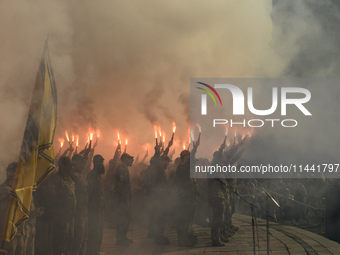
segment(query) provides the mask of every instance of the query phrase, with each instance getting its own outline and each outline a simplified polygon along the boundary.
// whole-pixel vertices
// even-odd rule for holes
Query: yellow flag
[[[53,142],[57,117],[57,97],[55,84],[49,57],[47,43],[46,43],[40,65],[37,75],[30,108],[20,152],[16,173],[11,192],[11,195],[7,211],[7,215],[3,232],[2,240],[8,242],[15,236],[17,227],[24,221],[28,219],[32,195],[32,191],[54,170],[55,166]]]

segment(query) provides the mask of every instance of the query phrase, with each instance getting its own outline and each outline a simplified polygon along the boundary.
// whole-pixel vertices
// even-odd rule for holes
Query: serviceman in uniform
[[[86,246],[87,233],[88,221],[88,183],[84,174],[84,168],[86,159],[79,154],[75,154],[72,158],[73,168],[71,173],[71,177],[74,182],[75,186],[76,206],[75,216],[74,231],[74,240],[72,250],[72,254],[77,255],[81,254],[81,255],[85,254]]]
[[[101,155],[98,154],[93,157],[93,169],[89,172],[87,176],[88,186],[88,228],[87,251],[87,255],[99,255],[103,235],[104,215],[104,210],[105,206],[104,193],[103,185],[102,176],[105,172],[104,159]]]
[[[114,190],[116,202],[117,210],[117,216],[119,219],[117,220],[117,224],[116,245],[128,245],[134,242],[126,237],[130,220],[131,210],[131,193],[130,176],[128,167],[132,166],[134,160],[133,157],[126,153],[121,154],[121,163],[116,170],[114,174]]]
[[[209,196],[209,201],[211,205],[212,209],[212,213],[211,232],[212,246],[224,246],[229,240],[223,234],[223,226],[225,219],[224,217],[226,208],[226,204],[227,186],[225,178],[208,178]],[[222,165],[222,152],[225,147],[225,142],[220,146],[219,150],[214,152],[213,156],[212,165]]]
[[[166,218],[168,210],[167,205],[168,205],[167,200],[168,202],[169,190],[168,183],[165,172],[168,167],[171,160],[167,155],[162,155],[160,158],[161,162],[160,167],[155,174],[154,182],[153,187],[153,192],[154,196],[153,197],[155,205],[155,210],[154,233],[154,237],[155,243],[161,245],[165,245],[170,244],[169,239],[164,236],[164,232],[166,224]]]
[[[72,248],[73,240],[74,222],[76,202],[75,193],[75,188],[74,183],[70,176],[72,169],[72,162],[70,158],[66,157],[60,157],[58,161],[58,171],[52,176],[51,185],[51,199],[53,202],[54,207],[53,209],[52,232],[52,255],[68,255],[72,254],[71,250]]]
[[[190,178],[190,159],[195,161],[195,156],[199,143],[199,139],[194,145],[194,147],[191,154],[189,150],[183,150],[180,155],[182,162],[178,167],[176,172],[177,190],[178,203],[179,213],[177,216],[177,227],[178,245],[181,247],[192,247],[197,243],[197,238],[192,231],[192,227],[196,205],[196,198],[198,194],[197,187],[195,179]]]

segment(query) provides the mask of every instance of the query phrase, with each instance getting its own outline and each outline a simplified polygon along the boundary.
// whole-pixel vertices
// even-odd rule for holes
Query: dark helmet
[[[165,155],[163,155],[159,158],[162,160],[172,162],[172,161],[169,156]]]
[[[58,166],[60,167],[70,165],[72,165],[72,162],[70,158],[65,156],[61,157],[60,157],[58,161]]]
[[[188,150],[183,150],[180,154],[181,159],[183,159],[184,156],[190,156],[190,151]]]
[[[221,157],[221,153],[219,151],[215,151],[213,154],[213,158],[220,158]]]
[[[100,162],[104,161],[104,158],[99,154],[95,155],[93,158],[93,162]]]
[[[123,153],[121,156],[121,160],[133,159],[134,157],[126,153]]]

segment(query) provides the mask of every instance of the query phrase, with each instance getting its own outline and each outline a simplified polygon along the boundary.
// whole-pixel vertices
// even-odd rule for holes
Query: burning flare
[[[68,142],[70,141],[69,136],[67,131],[65,129],[65,135]]]
[[[74,142],[75,138],[75,135],[73,133],[71,137],[72,142]]]
[[[62,138],[58,138],[58,140],[60,143],[60,148],[62,148],[64,144],[64,141],[66,141]]]
[[[118,144],[121,144],[121,141],[119,131],[117,129],[117,138]]]
[[[100,136],[100,130],[98,129],[96,130],[97,138],[97,140]]]
[[[154,126],[154,131],[156,140],[158,137],[158,133],[157,128],[158,130],[157,126]]]
[[[226,130],[225,136],[227,136],[228,132],[228,128],[229,128],[227,125]]]
[[[80,146],[79,145],[79,135],[76,135],[76,147]]]
[[[176,126],[175,122],[172,122],[173,127],[172,131],[173,131],[174,134],[176,130]]]
[[[160,126],[158,129],[160,137],[162,137],[162,133],[161,128]]]
[[[91,142],[93,139],[93,137],[94,133],[92,132],[89,133],[90,137]]]

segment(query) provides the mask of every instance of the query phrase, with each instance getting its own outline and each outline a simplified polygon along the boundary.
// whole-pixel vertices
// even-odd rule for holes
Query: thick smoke
[[[143,145],[154,141],[153,123],[161,124],[169,138],[171,133],[171,121],[177,122],[176,137],[187,141],[187,115],[183,113],[186,109],[177,99],[189,94],[190,77],[276,77],[289,72],[290,64],[300,52],[304,52],[304,37],[310,31],[316,34],[322,30],[322,22],[313,18],[313,12],[301,16],[300,11],[310,8],[302,1],[296,1],[296,11],[285,10],[279,15],[272,11],[272,5],[270,0],[250,1],[160,1],[153,0],[139,1],[64,1],[39,0],[27,1],[4,1],[0,10],[0,29],[1,49],[0,75],[1,103],[0,111],[2,140],[2,149],[0,155],[1,169],[0,178],[8,162],[17,160],[33,86],[45,39],[48,38],[51,58],[58,92],[58,122],[56,138],[63,136],[65,129],[70,133],[74,132],[80,134],[80,146],[84,146],[87,138],[86,134],[90,129],[100,129],[102,138],[99,142],[97,152],[102,153],[107,160],[113,155],[117,129],[129,140],[128,153],[137,154],[143,151]],[[290,20],[299,24],[289,33],[280,22],[273,25],[271,15],[284,16],[290,13]],[[335,67],[331,64],[328,69],[320,71],[329,74]],[[327,49],[334,45],[330,42]]]

